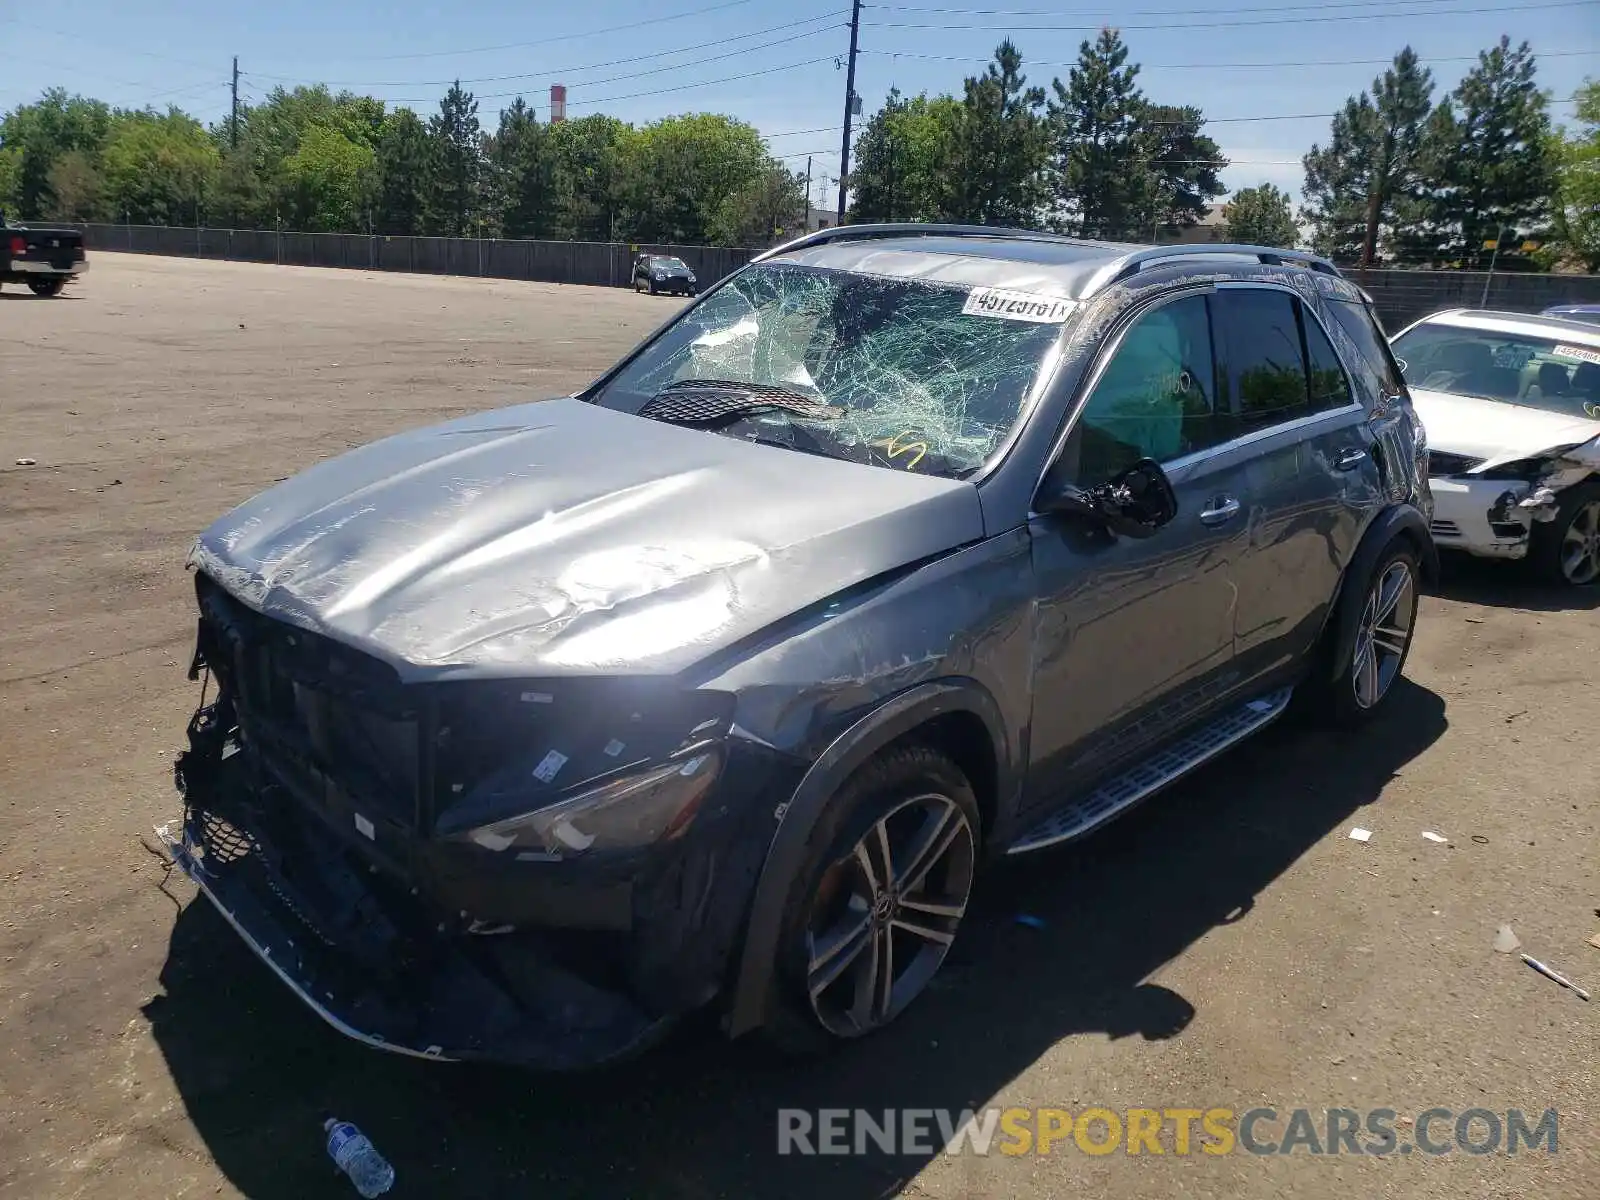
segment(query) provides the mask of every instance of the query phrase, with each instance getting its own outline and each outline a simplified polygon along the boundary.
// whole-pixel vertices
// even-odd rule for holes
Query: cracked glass
[[[1073,306],[1070,302],[939,283],[773,263],[752,266],[693,309],[649,346],[594,398],[605,407],[635,413],[666,388],[692,381],[779,388],[837,411],[825,419],[768,407],[701,424],[717,433],[897,470],[959,478],[981,467],[1007,437]]]

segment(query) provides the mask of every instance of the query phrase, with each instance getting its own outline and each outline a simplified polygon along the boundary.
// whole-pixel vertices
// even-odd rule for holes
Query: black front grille
[[[1438,451],[1429,451],[1429,472],[1432,477],[1447,477],[1468,473],[1484,460],[1463,455]]]
[[[254,612],[201,577],[202,654],[233,701],[243,741],[283,783],[313,802],[322,797],[328,780],[372,811],[380,811],[413,826],[422,774],[420,706],[389,666],[330,639]]]

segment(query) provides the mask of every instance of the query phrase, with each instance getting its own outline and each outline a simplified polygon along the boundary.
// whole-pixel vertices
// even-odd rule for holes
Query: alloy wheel
[[[926,794],[903,801],[873,824],[848,853],[822,874],[808,915],[806,987],[814,1015],[824,1028],[839,1037],[856,1037],[890,1022],[924,989],[945,958],[967,906],[974,875],[977,845],[965,811],[946,795]]]
[[[1375,707],[1388,692],[1398,674],[1412,633],[1417,605],[1417,594],[1411,563],[1401,558],[1392,562],[1375,581],[1363,608],[1354,648],[1351,678],[1357,705],[1366,710]]]
[[[1574,585],[1588,585],[1600,577],[1600,500],[1592,500],[1578,508],[1563,534],[1559,554],[1560,567],[1565,580]]]

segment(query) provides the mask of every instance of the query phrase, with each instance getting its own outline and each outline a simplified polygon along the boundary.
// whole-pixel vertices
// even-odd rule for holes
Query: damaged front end
[[[1561,508],[1563,492],[1600,472],[1600,454],[1592,443],[1553,448],[1543,453],[1518,459],[1478,459],[1434,451],[1429,464],[1436,511],[1432,526],[1433,536],[1441,546],[1457,545],[1485,558],[1522,559],[1528,555],[1533,525],[1555,521]]]
[[[738,798],[764,795],[792,780],[793,768],[772,751],[730,737],[731,697],[681,688],[670,680],[582,679],[403,684],[387,666],[323,637],[256,613],[199,574],[200,628],[194,671],[217,681],[219,694],[196,714],[174,773],[185,803],[183,822],[160,831],[174,859],[272,971],[337,1030],[377,1048],[439,1060],[488,1060],[550,1070],[589,1068],[652,1045],[683,1014],[708,1002],[722,985],[760,862],[751,855],[769,842],[773,814]]]

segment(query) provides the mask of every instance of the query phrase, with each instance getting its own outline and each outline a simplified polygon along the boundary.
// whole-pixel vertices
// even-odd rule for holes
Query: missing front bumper
[[[282,852],[248,794],[238,753],[201,771],[187,754],[185,819],[157,830],[170,855],[260,959],[311,1009],[338,1032],[379,1050],[440,1061],[488,1061],[552,1071],[585,1069],[624,1058],[652,1044],[667,1030],[668,1020],[646,1013],[626,997],[599,988],[540,957],[537,946],[520,937],[465,938],[438,934],[386,907],[356,867],[330,848],[325,853],[302,846],[296,858]]]

